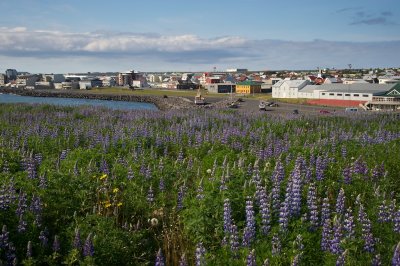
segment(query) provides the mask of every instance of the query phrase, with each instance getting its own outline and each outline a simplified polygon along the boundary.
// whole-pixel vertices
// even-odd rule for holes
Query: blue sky
[[[355,67],[400,67],[400,0],[315,1],[311,0],[294,1],[240,0],[189,0],[106,1],[100,0],[14,0],[0,2],[0,71],[10,68],[32,72],[55,72],[120,71],[128,69],[143,71],[209,71],[215,67],[219,70],[230,68],[247,68],[251,70],[314,69],[318,67],[345,68],[350,63]]]

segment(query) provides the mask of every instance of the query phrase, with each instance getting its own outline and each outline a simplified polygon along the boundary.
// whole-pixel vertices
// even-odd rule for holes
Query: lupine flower
[[[310,228],[312,231],[315,230],[318,226],[319,225],[318,214],[317,197],[315,185],[314,183],[311,183],[308,190],[307,197],[307,205],[309,212],[308,219],[310,222],[311,226]]]
[[[393,228],[394,232],[399,233],[400,233],[400,207],[399,210],[398,208],[396,212],[395,210],[393,221]]]
[[[364,211],[364,208],[362,204],[360,204],[359,213],[359,222],[361,223],[362,229],[362,237],[364,241],[364,249],[366,252],[373,253],[374,251],[375,240],[372,234],[371,229],[371,223],[367,215]]]
[[[82,246],[81,242],[81,238],[79,228],[76,228],[75,230],[75,234],[73,243],[73,247],[78,250],[81,250]]]
[[[372,260],[372,266],[380,266],[382,265],[381,258],[380,254],[376,254]]]
[[[1,234],[0,235],[0,250],[3,249],[7,248],[9,244],[9,232],[7,230],[7,226],[5,225],[3,225]]]
[[[39,196],[33,195],[32,198],[30,209],[31,210],[35,217],[34,224],[35,224],[39,227],[41,226],[41,222],[42,212],[43,205],[41,200]]]
[[[238,257],[239,245],[239,240],[237,226],[234,224],[231,225],[230,242],[230,246],[233,258],[237,258]]]
[[[223,243],[224,245],[227,244],[227,239],[228,239],[231,232],[232,220],[231,208],[229,199],[225,199],[224,202],[224,213],[223,217],[224,221],[223,225],[224,229],[224,238]]]
[[[28,241],[27,248],[26,256],[28,259],[32,257],[32,242],[30,241]]]
[[[349,207],[346,212],[345,214],[344,221],[344,226],[343,228],[345,232],[345,236],[350,239],[354,238],[355,233],[355,229],[354,216],[353,216],[351,207]]]
[[[48,232],[47,234],[47,230],[45,227],[45,230],[40,231],[39,235],[39,239],[41,243],[42,248],[43,247],[47,247],[48,241],[48,236],[47,238]]]
[[[332,237],[332,233],[331,220],[329,219],[325,219],[323,224],[322,231],[321,246],[321,250],[326,251],[328,251],[330,247],[330,241]]]
[[[351,184],[352,180],[351,169],[350,167],[345,167],[342,171],[343,180],[344,184],[348,185]]]
[[[400,266],[400,241],[396,246],[392,259],[391,264],[392,262],[392,266]]]
[[[55,235],[52,247],[53,252],[55,253],[59,253],[60,249],[60,244],[58,235]]]
[[[205,195],[204,197],[204,188],[203,190],[202,179],[199,184],[197,189],[197,193],[196,197],[199,201],[200,200],[204,199]]]
[[[83,256],[88,257],[88,256],[91,257],[94,255],[94,247],[92,239],[92,234],[90,233],[87,237],[85,241],[85,243],[83,249]]]
[[[344,188],[341,188],[338,194],[338,195],[336,203],[336,212],[339,216],[340,215],[344,214],[345,210],[345,193],[343,189]]]
[[[386,204],[386,200],[383,200],[381,204],[378,207],[378,222],[382,223],[384,222],[388,222],[390,221],[389,218],[388,208]]]
[[[179,262],[179,266],[188,266],[188,265],[185,254],[182,254],[182,255]]]
[[[322,204],[321,217],[321,223],[324,224],[324,221],[328,219],[330,219],[330,205],[329,200],[326,196],[323,200]]]
[[[256,229],[255,217],[254,216],[253,203],[250,199],[246,199],[246,225],[244,229],[242,246],[249,247],[254,240],[255,239]]]
[[[340,246],[340,244],[342,236],[342,225],[340,221],[336,215],[333,222],[333,236],[330,242],[329,249],[330,247],[330,252],[333,254],[340,254],[342,253],[342,249]]]
[[[279,223],[280,229],[282,232],[286,232],[287,231],[289,216],[289,199],[287,198],[286,197],[280,208],[279,217]]]
[[[195,264],[196,266],[200,266],[205,265],[205,255],[206,251],[204,247],[202,242],[201,242],[196,245],[195,258]]]
[[[292,261],[291,266],[298,266],[300,261],[300,254],[296,254]]]
[[[303,238],[300,234],[299,234],[293,242],[293,246],[294,250],[301,251],[304,249]]]
[[[180,188],[178,192],[177,203],[177,210],[181,210],[183,207],[183,200],[184,194],[183,187],[180,187]]]
[[[267,235],[269,232],[271,227],[270,224],[271,217],[270,202],[271,201],[270,196],[267,196],[266,193],[265,188],[263,188],[261,194],[260,204],[261,224],[261,230],[264,235]]]
[[[19,221],[17,231],[20,233],[22,233],[26,231],[27,222],[23,219],[23,215],[21,214],[19,217]]]
[[[337,259],[336,262],[336,266],[344,266],[345,264],[345,260],[348,252],[346,249],[344,252],[340,253],[340,254]]]
[[[255,254],[255,250],[253,249],[249,254],[247,257],[246,264],[248,266],[255,266],[257,265],[256,260]]]
[[[133,172],[131,167],[128,168],[127,178],[128,180],[132,180],[134,177],[134,172]]]
[[[161,248],[160,248],[157,253],[156,257],[155,266],[163,266],[165,265],[164,260],[164,258]]]
[[[16,249],[13,243],[11,242],[9,242],[7,251],[6,252],[6,257],[7,265],[17,266],[18,265],[17,262],[16,253]]]
[[[281,252],[281,242],[278,234],[274,234],[272,238],[272,255],[275,256],[280,254]]]
[[[292,217],[293,216],[299,216],[301,209],[301,191],[302,187],[301,182],[301,164],[299,163],[295,165],[295,169],[293,171],[291,175],[291,181],[290,198],[289,205],[290,203],[289,212]]]
[[[154,201],[154,193],[152,188],[151,185],[148,191],[147,198],[147,200],[151,205]]]
[[[162,176],[159,181],[159,189],[162,193],[163,192],[165,191],[165,184],[164,179]]]

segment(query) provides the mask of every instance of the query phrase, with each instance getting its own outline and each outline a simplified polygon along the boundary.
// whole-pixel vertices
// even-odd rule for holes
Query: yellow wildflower
[[[119,207],[123,205],[123,203],[122,202],[118,202],[117,206]]]
[[[105,206],[105,208],[109,208],[112,204],[111,203],[107,203]]]
[[[103,174],[100,178],[100,180],[102,180],[106,178],[107,178],[107,174]]]
[[[119,189],[118,188],[114,188],[113,191],[113,193],[115,193],[119,192]]]

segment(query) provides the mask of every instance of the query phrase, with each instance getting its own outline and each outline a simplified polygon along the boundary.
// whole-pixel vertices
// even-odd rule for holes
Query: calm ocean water
[[[0,94],[0,103],[18,103],[41,104],[46,104],[66,106],[78,106],[82,105],[99,106],[108,108],[112,109],[129,110],[158,110],[154,104],[148,103],[131,102],[121,101],[100,100],[94,99],[88,99],[66,98],[44,97],[38,97],[22,96],[10,94]]]

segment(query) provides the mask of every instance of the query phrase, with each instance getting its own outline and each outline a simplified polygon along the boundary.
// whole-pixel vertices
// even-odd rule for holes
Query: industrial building
[[[236,85],[232,83],[209,83],[211,84],[206,84],[205,87],[206,88],[208,92],[215,93],[235,93],[236,91]]]

